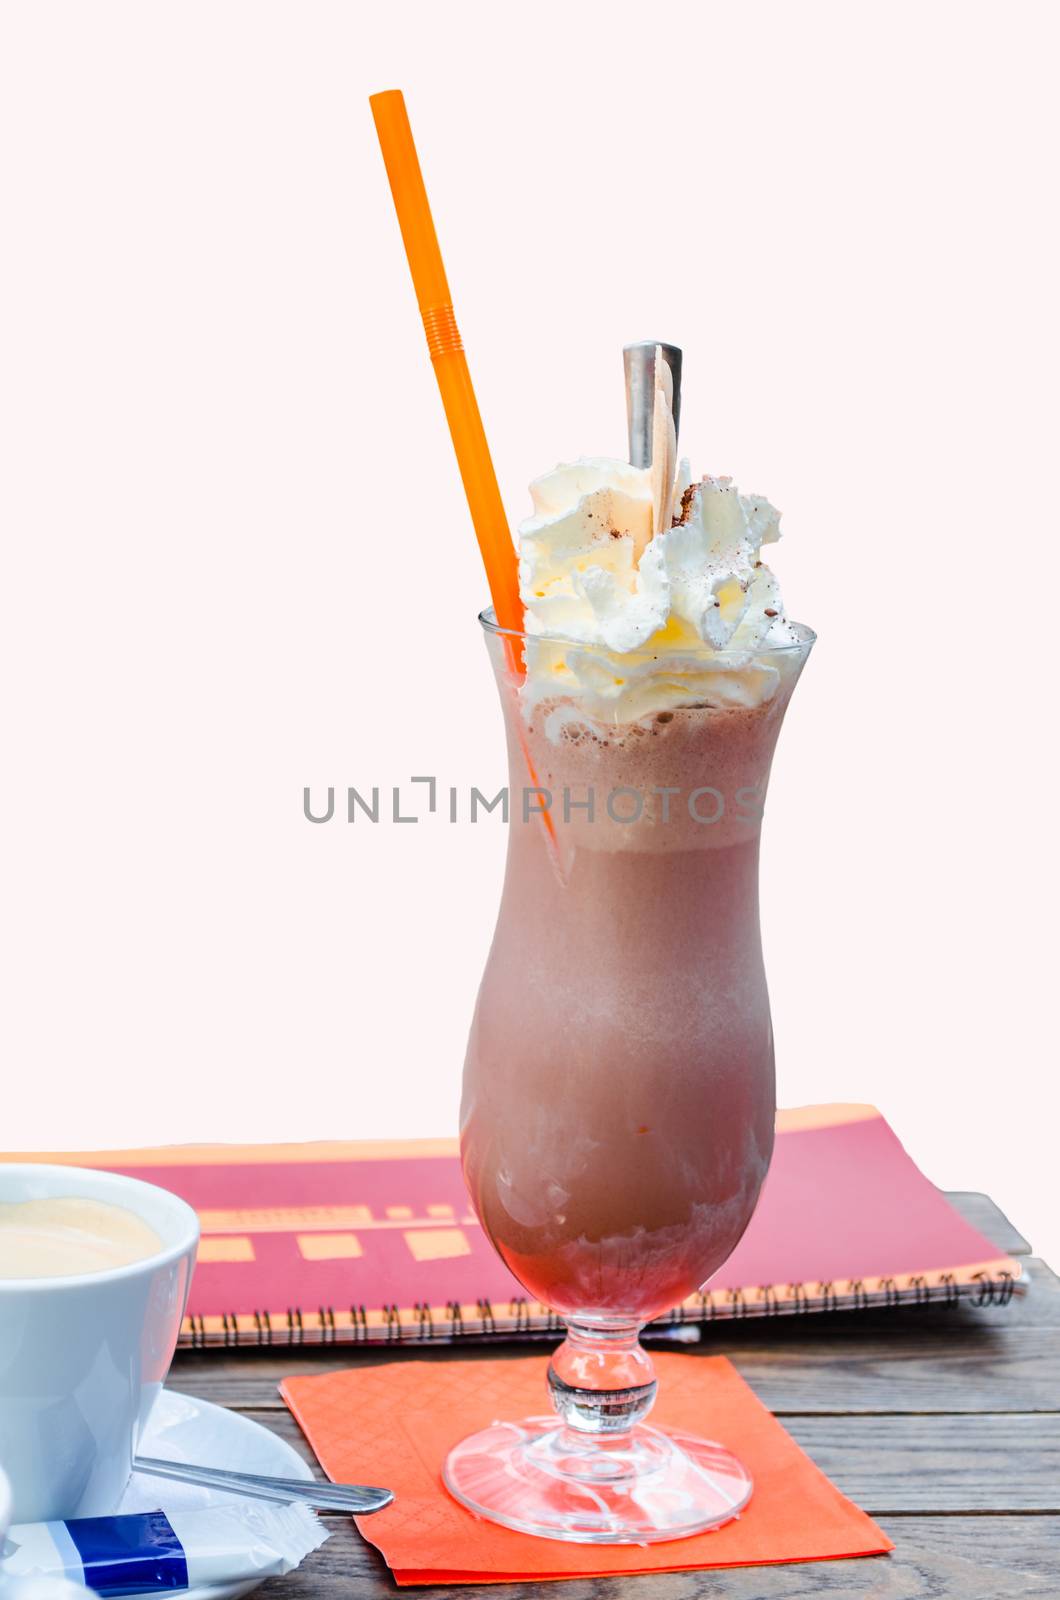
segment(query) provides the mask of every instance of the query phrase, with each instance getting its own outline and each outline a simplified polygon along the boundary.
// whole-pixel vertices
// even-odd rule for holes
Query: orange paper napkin
[[[362,1535],[380,1550],[399,1585],[505,1582],[804,1561],[887,1553],[894,1545],[873,1521],[835,1488],[759,1400],[725,1357],[655,1354],[660,1393],[651,1422],[683,1428],[721,1442],[739,1455],[755,1480],[754,1497],[739,1519],[716,1531],[647,1547],[578,1545],[535,1538],[479,1520],[448,1496],[440,1472],[447,1450],[464,1436],[493,1422],[549,1413],[545,1377],[547,1358],[412,1361],[285,1380],[280,1390],[329,1476],[335,1480],[370,1482],[391,1487],[397,1498],[385,1511],[356,1520]]]

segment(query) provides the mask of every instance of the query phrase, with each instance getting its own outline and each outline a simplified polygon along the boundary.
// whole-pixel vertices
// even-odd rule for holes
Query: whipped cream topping
[[[586,458],[560,466],[531,483],[533,515],[520,525],[520,589],[525,608],[526,672],[523,695],[527,711],[551,698],[558,701],[547,722],[552,736],[581,713],[609,723],[638,721],[660,711],[698,704],[755,706],[773,697],[785,662],[770,652],[805,641],[806,631],[787,621],[776,578],[761,558],[762,547],[779,539],[779,512],[762,496],[740,494],[727,477],[692,480],[686,460],[673,473],[672,452],[656,450],[662,473],[606,458]]]

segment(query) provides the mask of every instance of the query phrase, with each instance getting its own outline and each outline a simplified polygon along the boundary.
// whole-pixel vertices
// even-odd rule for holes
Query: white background
[[[367,94],[404,87],[505,499],[513,521],[526,514],[528,478],[578,452],[624,454],[621,343],[650,334],[685,347],[683,442],[699,471],[727,472],[783,507],[785,540],[772,558],[791,611],[821,635],[782,737],[766,825],[763,908],[783,1103],[862,1098],[878,1103],[936,1182],[991,1190],[1043,1252],[1058,1257],[1053,719],[1056,655],[1054,98],[1055,8],[1037,4],[410,4],[37,4],[4,6],[0,58],[3,370],[2,792],[4,1145],[22,1150],[151,1142],[448,1133],[455,1123],[464,1038],[497,902],[504,844],[500,823],[312,827],[302,817],[302,786],[389,785],[426,772],[464,788],[503,781],[500,717],[474,617],[485,592],[374,136]]]

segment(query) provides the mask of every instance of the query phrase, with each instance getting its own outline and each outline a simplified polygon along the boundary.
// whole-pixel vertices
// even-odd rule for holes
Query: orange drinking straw
[[[426,336],[485,570],[498,626],[515,634],[523,633],[523,608],[519,592],[517,560],[450,297],[449,288],[402,92],[392,89],[369,97]],[[548,809],[540,812],[553,861],[559,864],[556,831]],[[531,785],[542,796],[524,730],[520,722],[519,737]],[[508,667],[517,682],[521,674],[516,640],[504,639]]]
[[[448,283],[404,101],[400,90],[390,90],[369,97],[427,340],[489,586],[498,626],[516,633],[523,632],[523,609],[519,592],[517,560],[452,305]]]

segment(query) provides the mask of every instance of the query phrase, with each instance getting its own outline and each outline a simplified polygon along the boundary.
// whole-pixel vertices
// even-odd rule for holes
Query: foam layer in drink
[[[637,722],[609,727],[588,719],[565,719],[554,733],[556,704],[547,702],[520,724],[514,710],[508,714],[512,771],[522,771],[528,795],[514,797],[513,816],[521,822],[546,807],[565,849],[678,852],[724,847],[758,836],[773,750],[792,687],[790,680],[769,701],[757,706],[692,706],[663,711]],[[522,754],[524,742],[532,764],[532,780]]]

